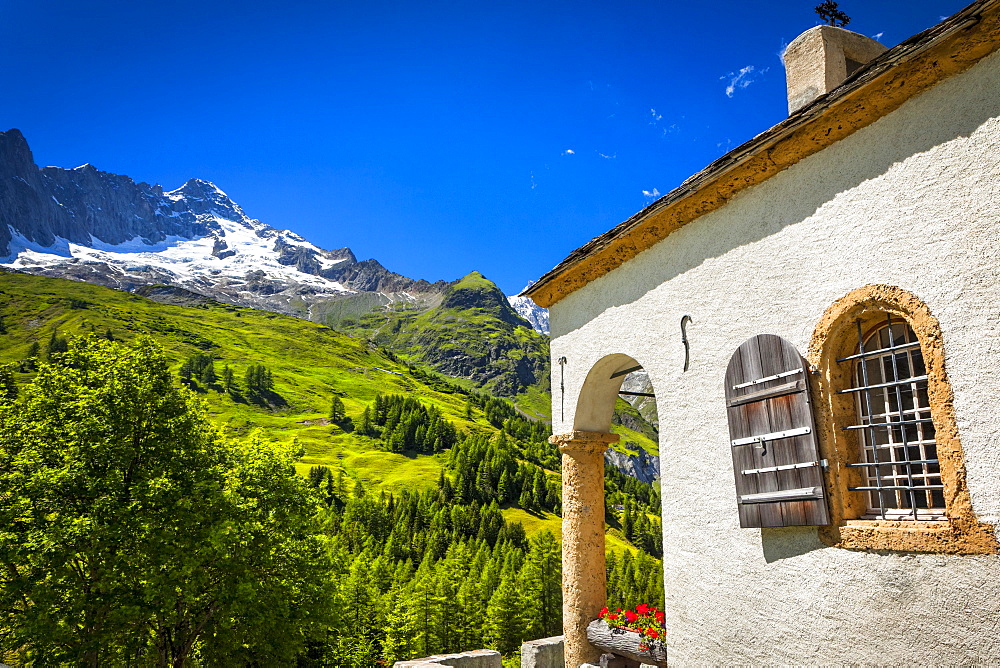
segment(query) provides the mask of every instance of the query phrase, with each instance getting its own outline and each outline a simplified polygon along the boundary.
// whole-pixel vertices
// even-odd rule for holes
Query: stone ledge
[[[521,647],[521,668],[564,668],[564,653],[563,636],[552,637],[528,641],[524,642]]]
[[[406,661],[400,661],[393,664],[393,668],[439,668],[443,666],[450,666],[454,668],[502,668],[502,662],[500,653],[494,650],[481,649],[466,652],[443,655],[437,655]]]

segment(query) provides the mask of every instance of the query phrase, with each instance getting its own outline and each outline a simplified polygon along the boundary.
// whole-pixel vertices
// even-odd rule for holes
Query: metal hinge
[[[732,447],[755,443],[759,443],[763,444],[763,442],[798,436],[811,433],[811,427],[802,427],[793,429],[737,439],[731,441]]]

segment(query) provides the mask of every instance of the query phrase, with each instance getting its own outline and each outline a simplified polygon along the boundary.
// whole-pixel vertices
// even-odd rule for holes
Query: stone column
[[[588,643],[586,632],[587,625],[597,617],[606,600],[604,513],[604,453],[608,444],[619,440],[618,434],[580,431],[567,434],[558,434],[550,437],[549,441],[558,446],[562,454],[562,524],[563,617],[565,666],[575,668],[584,663],[598,663],[601,652]]]

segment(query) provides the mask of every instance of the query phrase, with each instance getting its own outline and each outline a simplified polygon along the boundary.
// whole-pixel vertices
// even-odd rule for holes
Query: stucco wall
[[[722,382],[729,356],[746,339],[758,333],[779,333],[805,354],[817,320],[834,300],[867,283],[886,283],[906,289],[924,301],[940,321],[973,507],[980,521],[1000,524],[1000,286],[1000,54],[994,54],[963,74],[953,77],[876,123],[735,198],[729,205],[688,224],[648,251],[555,304],[550,311],[553,360],[565,355],[566,421],[553,424],[557,433],[573,430],[576,401],[589,369],[608,353],[626,354],[645,366],[653,383],[660,417],[666,595],[672,664],[719,663],[990,663],[1000,661],[1000,556],[952,556],[863,552],[824,547],[813,528],[739,529]],[[679,321],[690,313],[691,370],[684,373]]]

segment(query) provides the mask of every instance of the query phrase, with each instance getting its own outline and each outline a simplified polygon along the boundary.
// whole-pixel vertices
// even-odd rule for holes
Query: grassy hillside
[[[468,392],[447,379],[406,364],[374,344],[301,319],[193,298],[173,288],[150,292],[161,302],[81,282],[13,273],[0,273],[0,363],[19,363],[26,359],[34,345],[42,359],[54,335],[65,337],[88,333],[130,341],[143,334],[151,335],[173,360],[175,371],[194,354],[212,355],[216,374],[228,365],[240,383],[251,365],[263,365],[271,371],[274,387],[266,405],[252,403],[238,394],[236,400],[215,383],[208,390],[199,383],[193,385],[208,406],[211,419],[227,433],[239,436],[259,427],[276,440],[297,442],[305,451],[297,466],[303,476],[315,465],[335,470],[348,491],[359,481],[367,492],[435,489],[442,470],[447,469],[447,451],[433,455],[388,451],[384,441],[355,433],[354,428],[364,410],[372,405],[376,394],[397,394],[415,398],[427,407],[434,407],[461,431],[493,437],[500,431],[488,421],[482,405],[471,407]],[[546,528],[559,536],[561,520],[547,508],[528,513],[516,504],[503,509],[504,518],[522,523],[530,536]],[[622,448],[637,442],[655,453],[655,443],[644,433],[616,425],[623,434]],[[520,414],[545,414],[547,394],[535,387]],[[328,420],[332,397],[341,397],[348,418],[336,425]],[[615,528],[608,533],[609,550],[634,549]],[[558,488],[557,459],[551,461],[545,476]],[[32,376],[29,368],[15,374],[17,382],[25,382]]]
[[[187,307],[160,303],[135,295],[84,283],[7,272],[0,275],[0,315],[5,333],[0,334],[0,362],[14,362],[24,359],[34,341],[44,351],[54,331],[63,337],[92,332],[128,341],[143,333],[152,335],[179,367],[184,359],[198,352],[213,355],[217,373],[227,364],[241,380],[250,364],[262,364],[271,370],[278,401],[268,408],[234,400],[219,390],[198,388],[215,422],[229,433],[242,434],[258,426],[280,441],[298,440],[306,452],[301,465],[342,466],[349,477],[361,479],[369,486],[394,491],[433,486],[442,466],[432,458],[389,453],[376,449],[374,441],[326,423],[332,396],[341,396],[349,418],[358,416],[378,392],[406,394],[436,407],[461,429],[493,433],[486,421],[465,419],[465,396],[448,383],[428,381],[426,374],[415,372],[378,347],[315,323],[280,315],[210,301]]]
[[[454,378],[466,379],[469,387],[481,388],[498,395],[511,397],[548,386],[548,338],[537,332],[511,308],[506,298],[496,285],[477,272],[472,272],[446,290],[440,303],[428,309],[425,305],[397,303],[387,309],[367,314],[354,321],[338,325],[351,333],[371,339],[409,360],[429,367]]]

